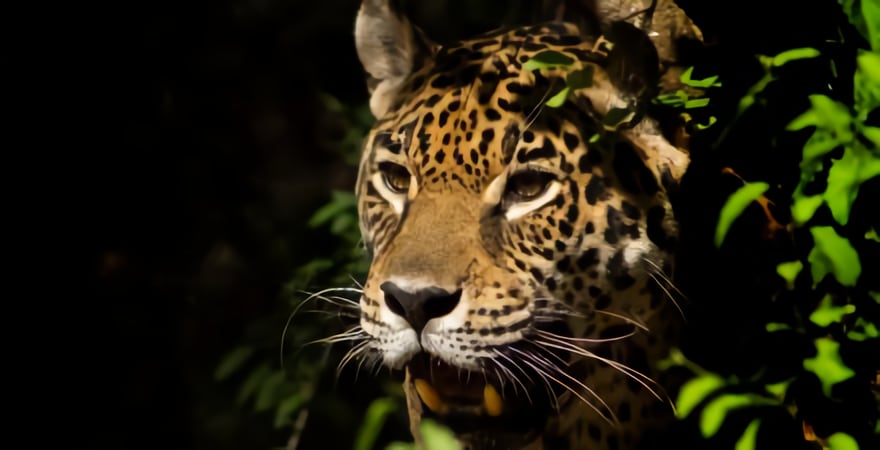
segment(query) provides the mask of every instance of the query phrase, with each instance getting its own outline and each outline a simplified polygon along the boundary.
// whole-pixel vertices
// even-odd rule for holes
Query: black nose
[[[437,287],[422,288],[414,292],[405,291],[391,282],[385,282],[380,287],[384,293],[385,301],[391,311],[403,317],[419,335],[426,324],[431,319],[443,316],[451,312],[459,302],[462,293],[460,289],[452,293]]]

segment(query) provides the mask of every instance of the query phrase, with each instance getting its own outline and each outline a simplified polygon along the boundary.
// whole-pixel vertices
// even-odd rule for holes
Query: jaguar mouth
[[[505,445],[495,448],[515,448],[530,442],[538,436],[549,418],[556,400],[556,393],[534,383],[538,380],[533,376],[514,381],[501,379],[488,371],[483,372],[469,371],[448,364],[424,352],[415,356],[406,366],[412,390],[416,393],[421,404],[422,416],[434,419],[448,426],[460,437],[471,440],[488,440]]]
[[[423,404],[430,411],[440,416],[472,416],[499,417],[504,411],[504,400],[501,395],[501,388],[497,387],[499,380],[493,380],[485,374],[457,368],[446,363],[423,352],[415,356],[407,365],[413,384]]]

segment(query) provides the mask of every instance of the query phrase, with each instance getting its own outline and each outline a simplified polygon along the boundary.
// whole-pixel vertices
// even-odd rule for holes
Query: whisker
[[[355,376],[355,380],[358,380],[360,372],[365,365],[369,366],[371,363],[370,359],[372,358],[366,357],[369,355],[362,355],[362,357],[358,358],[357,357],[358,363],[356,369]],[[366,351],[367,350],[363,350],[362,352]]]
[[[498,367],[493,367],[491,368],[494,373],[495,377],[498,381],[500,385],[499,387],[501,392],[502,399],[505,393],[506,383],[507,380],[505,376],[501,376]],[[511,383],[512,387],[514,391],[514,396],[518,396],[518,390],[515,383]]]
[[[545,321],[550,320],[557,320],[564,317],[572,317],[584,319],[588,317],[587,315],[581,312],[567,310],[555,308],[537,308],[533,310],[534,320],[541,320]]]
[[[576,310],[573,306],[567,304],[553,297],[536,297],[535,300],[538,301],[542,300],[549,302],[547,303],[553,307],[536,308],[535,311],[548,312],[552,314],[586,318],[587,316],[581,311]]]
[[[594,353],[570,343],[562,341],[558,342],[535,340],[534,342],[537,344],[571,352],[571,353],[602,362],[628,376],[648,390],[652,395],[659,400],[663,401],[663,397],[655,389],[648,385],[649,383],[659,388],[659,384],[648,376],[626,365],[610,359],[599,356]]]
[[[329,316],[339,317],[344,318],[359,318],[361,315],[354,312],[344,311],[329,311],[321,309],[309,309],[300,311],[301,314],[321,314]]]
[[[541,98],[536,106],[528,114],[525,119],[525,125],[524,130],[528,130],[543,110],[545,106],[545,102],[556,83],[555,78],[551,83],[551,84]]]
[[[354,359],[358,358],[363,359],[362,353],[366,352],[368,347],[369,342],[365,340],[357,344],[350,349],[342,358],[337,366],[336,373],[337,380],[341,375],[341,373],[346,365]],[[355,377],[357,380],[357,372]]]
[[[358,294],[362,294],[362,289],[352,288],[328,288],[317,292],[311,293],[300,291],[309,295],[309,296],[298,304],[288,316],[282,331],[279,353],[279,359],[281,367],[285,367],[284,356],[284,352],[287,334],[294,317],[306,304],[315,299],[322,299],[327,300],[323,294],[341,292],[350,292]],[[342,299],[342,297],[334,296],[337,300]],[[332,301],[328,300],[332,304],[337,304]]]
[[[371,360],[372,367],[370,368],[370,372],[371,372],[373,377],[375,377],[379,376],[380,372],[384,366],[385,365],[381,364],[381,360],[377,358],[372,361]]]
[[[361,290],[362,293],[364,285],[358,281],[354,276],[350,275],[349,274],[349,278],[357,287],[357,288]]]
[[[648,258],[644,257],[641,259],[654,269],[650,271],[646,271],[664,292],[677,309],[682,318],[686,320],[684,311],[676,297],[672,291],[682,299],[686,300],[687,296],[680,290],[664,272],[662,268],[655,262]]]
[[[614,424],[620,424],[615,414],[611,408],[599,394],[593,389],[587,386],[584,381],[579,380],[573,377],[558,366],[553,364],[542,355],[532,354],[534,358],[540,357],[540,361],[543,361],[548,368],[563,376],[596,398],[609,412]],[[546,352],[546,350],[537,345],[547,354],[557,356],[551,352]],[[597,410],[601,415],[602,413]]]
[[[329,344],[348,341],[369,339],[369,337],[360,326],[356,326],[347,331],[323,338],[317,339],[304,343],[303,346],[321,343]]]
[[[558,400],[553,390],[552,386],[547,379],[542,373],[535,371],[535,374],[539,376],[548,398],[553,402],[554,409],[559,410]],[[528,373],[514,360],[508,356],[501,354],[510,362],[522,373],[523,373],[532,385],[535,385]],[[523,386],[524,391],[528,394],[528,390]],[[533,404],[531,399],[529,396],[529,402]]]
[[[650,330],[646,325],[632,317],[628,317],[619,313],[617,313],[605,310],[596,310],[596,313],[606,315],[620,319],[641,329],[646,332],[650,332]]]
[[[535,332],[540,335],[554,338],[570,342],[597,343],[604,343],[622,340],[635,335],[635,331],[632,331],[626,334],[609,338],[578,338],[559,335],[548,331],[539,329],[534,329]]]
[[[675,297],[669,290],[666,286],[672,286],[676,291],[680,292],[664,277],[660,275],[651,272],[647,272],[650,277],[655,280],[657,284],[664,292],[667,298],[669,298],[678,311],[683,320],[687,320],[684,313],[683,309]],[[662,281],[667,281],[667,283],[663,283]],[[659,276],[662,279],[658,279]]]
[[[517,383],[519,384],[527,398],[530,404],[534,404],[526,387],[516,374],[515,374],[508,368],[503,365],[498,361],[494,359],[490,359],[496,366],[504,371],[511,379],[514,383],[514,390]],[[497,356],[502,358],[510,363],[524,375],[530,384],[535,384],[529,375],[514,361],[501,351],[496,349],[492,352]]]
[[[529,366],[543,377],[548,378],[567,390],[580,399],[583,403],[587,405],[603,418],[613,424],[619,424],[619,420],[606,402],[595,391],[565,372],[547,360],[531,352],[525,352],[516,348],[511,347],[511,350],[516,352],[524,357],[523,362]],[[597,400],[608,412],[608,416],[597,406],[585,398],[578,390],[559,379],[553,374],[557,374],[567,379],[576,386],[581,388]],[[548,368],[552,373],[547,370]]]
[[[359,309],[359,302],[355,300],[343,297],[337,296],[332,296],[328,297],[324,296],[317,297],[317,298],[325,301],[335,306],[351,309]]]

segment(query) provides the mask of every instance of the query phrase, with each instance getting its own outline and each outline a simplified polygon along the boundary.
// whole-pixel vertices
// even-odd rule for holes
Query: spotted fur
[[[452,368],[462,377],[482,377],[497,387],[505,401],[505,411],[495,422],[525,420],[516,430],[496,430],[491,419],[485,429],[461,427],[470,412],[434,415],[454,427],[465,444],[478,449],[520,447],[618,449],[633,447],[648,426],[670,411],[662,391],[653,381],[655,364],[674,342],[680,316],[667,292],[677,229],[667,192],[677,185],[689,161],[686,154],[669,144],[642,110],[645,93],[628,91],[632,79],[618,80],[609,68],[628,56],[568,23],[548,23],[496,32],[441,47],[426,39],[383,0],[366,0],[361,7],[356,27],[357,48],[369,78],[371,109],[377,120],[365,141],[357,185],[361,231],[373,259],[360,302],[362,331],[367,338],[356,356],[374,359],[394,369],[408,369],[420,358],[430,367]],[[522,68],[527,61],[550,50],[570,57],[573,64],[529,70]],[[589,86],[572,90],[561,107],[548,107],[545,102],[565,88],[573,74],[590,77]],[[518,400],[534,409],[543,403],[546,415],[506,414]],[[454,389],[437,386],[440,398],[467,403],[470,397]],[[448,381],[432,374],[437,385]]]

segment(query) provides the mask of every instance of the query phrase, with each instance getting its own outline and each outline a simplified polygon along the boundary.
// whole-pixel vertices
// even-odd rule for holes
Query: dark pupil
[[[390,189],[399,192],[407,190],[409,186],[410,177],[408,171],[403,167],[399,165],[391,163],[381,163],[379,168],[383,173],[386,183]]]
[[[517,195],[528,198],[537,196],[542,192],[545,185],[545,177],[536,172],[526,172],[516,177],[514,181],[514,191]]]

